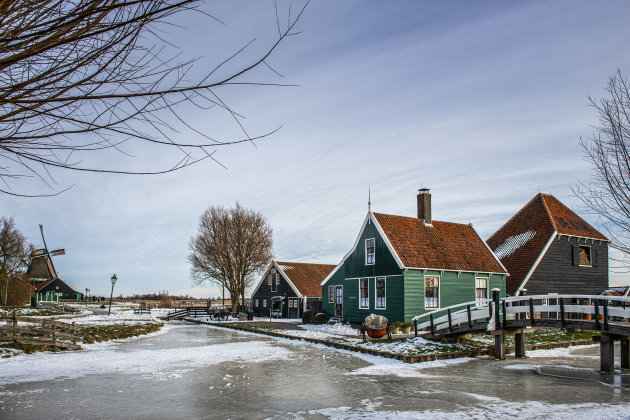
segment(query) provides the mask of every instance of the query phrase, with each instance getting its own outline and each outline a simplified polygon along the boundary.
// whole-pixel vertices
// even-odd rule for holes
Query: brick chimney
[[[430,190],[426,188],[418,189],[417,202],[417,206],[418,218],[422,220],[426,224],[430,225],[432,221],[431,216],[431,195],[429,192]]]

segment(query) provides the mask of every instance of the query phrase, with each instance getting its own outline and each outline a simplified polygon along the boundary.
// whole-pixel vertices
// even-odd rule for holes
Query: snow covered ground
[[[410,337],[397,339],[390,342],[369,340],[364,343],[356,330],[347,325],[339,324],[331,324],[333,325],[324,324],[320,325],[310,324],[299,325],[303,330],[295,330],[273,329],[274,332],[285,334],[300,338],[309,338],[339,342],[363,348],[395,353],[412,355],[419,354],[431,354],[449,352],[459,352],[469,350],[476,347],[457,343],[453,344],[442,344],[427,340],[420,337]],[[396,338],[395,334],[392,338]]]
[[[290,351],[282,347],[277,347],[260,341],[253,347],[250,342],[240,342],[189,346],[182,342],[183,347],[167,348],[162,349],[142,348],[124,351],[118,351],[121,344],[127,342],[164,334],[178,328],[185,328],[190,326],[166,325],[161,331],[144,336],[123,340],[85,345],[82,351],[68,351],[56,353],[42,352],[5,359],[0,359],[0,385],[15,383],[42,381],[79,377],[92,374],[153,375],[170,375],[179,371],[196,367],[212,365],[228,361],[254,363],[288,357]]]

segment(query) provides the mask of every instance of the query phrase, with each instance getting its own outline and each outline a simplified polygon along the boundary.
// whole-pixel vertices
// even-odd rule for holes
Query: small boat
[[[370,338],[381,338],[386,334],[387,330],[388,322],[387,318],[379,315],[372,314],[365,318],[365,326],[367,334]]]

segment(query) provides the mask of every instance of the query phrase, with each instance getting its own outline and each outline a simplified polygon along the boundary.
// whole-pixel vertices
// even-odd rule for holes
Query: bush
[[[403,328],[409,328],[413,327],[413,323],[409,322],[403,322],[405,323],[400,323],[400,327]]]
[[[329,320],[330,319],[329,316],[324,313],[319,313],[315,316],[314,321],[314,323],[317,324],[326,324]]]
[[[304,311],[302,318],[303,325],[304,324],[314,324],[315,322],[315,317],[316,315],[314,311],[306,310],[308,311]]]
[[[391,323],[391,327],[394,328],[401,328],[403,324],[403,323],[399,321],[394,321],[396,322]]]

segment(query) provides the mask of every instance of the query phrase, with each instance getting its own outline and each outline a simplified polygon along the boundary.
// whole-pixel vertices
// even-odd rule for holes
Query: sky
[[[593,134],[598,118],[587,97],[604,97],[607,80],[618,68],[626,75],[630,68],[630,25],[626,24],[630,3],[621,1],[432,2],[426,1],[312,1],[296,27],[300,34],[286,39],[267,61],[282,77],[263,67],[242,79],[298,86],[234,86],[222,88],[218,95],[241,116],[250,136],[281,129],[265,139],[218,149],[214,156],[221,164],[206,160],[177,172],[156,176],[130,176],[57,172],[54,177],[59,188],[72,187],[58,196],[42,198],[0,197],[0,215],[13,217],[18,228],[38,247],[41,243],[38,225],[43,224],[49,249],[65,248],[67,254],[53,259],[62,279],[80,291],[89,288],[92,294],[109,295],[111,274],[117,273],[114,295],[164,291],[201,297],[219,296],[218,290],[210,285],[192,287],[187,259],[189,239],[196,233],[200,214],[211,205],[233,206],[235,202],[263,213],[273,230],[274,256],[280,260],[337,264],[352,245],[364,219],[370,190],[373,211],[415,217],[417,188],[431,188],[433,219],[473,224],[485,240],[538,192],[551,193],[594,225],[598,221],[586,212],[570,188],[580,181],[588,182],[593,174],[578,141]],[[229,64],[238,67],[258,56],[278,35],[274,2],[208,2],[201,9],[223,21],[219,23],[197,12],[177,15],[164,36],[185,58],[200,57],[189,78],[201,75],[253,38],[254,44]],[[151,149],[126,144],[125,154],[108,152],[85,156],[86,162],[120,168],[164,167],[179,159],[175,149]],[[242,138],[232,119],[219,111],[183,106],[179,111],[194,128],[220,138]],[[199,141],[199,136],[189,129],[174,134],[179,141]],[[630,274],[611,272],[611,284],[630,284]],[[287,20],[289,2],[277,2],[281,24]],[[304,3],[294,2],[291,6],[292,17]]]

